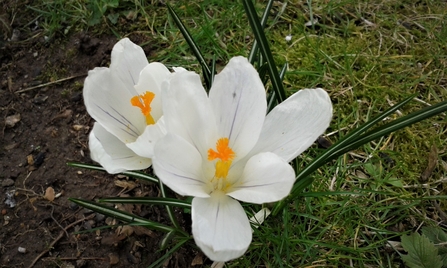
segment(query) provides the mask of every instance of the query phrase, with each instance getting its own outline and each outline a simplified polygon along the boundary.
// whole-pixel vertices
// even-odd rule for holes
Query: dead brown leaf
[[[137,185],[136,183],[132,181],[122,180],[115,180],[114,182],[116,186],[123,188],[123,191],[128,191],[133,189],[137,187]]]
[[[201,253],[198,253],[194,258],[191,263],[191,266],[202,265],[203,263],[203,257]]]
[[[438,158],[438,151],[436,146],[434,145],[432,145],[429,155],[428,159],[428,163],[427,167],[422,173],[420,177],[420,179],[422,182],[426,182],[431,175],[433,171],[436,166]]]
[[[18,123],[21,119],[21,118],[20,114],[14,114],[16,115],[7,116],[5,120],[5,123],[6,127],[10,127],[10,128],[14,127],[16,123]]]
[[[124,225],[117,227],[116,232],[118,236],[120,236],[124,235],[128,237],[128,236],[132,235],[134,231],[132,226],[128,225]]]

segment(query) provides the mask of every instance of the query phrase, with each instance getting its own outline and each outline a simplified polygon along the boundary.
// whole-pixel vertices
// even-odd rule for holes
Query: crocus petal
[[[134,44],[127,39],[123,39],[116,44],[112,51],[112,60],[110,68],[99,68],[89,71],[88,76],[85,81],[83,93],[85,103],[88,113],[108,131],[118,138],[122,142],[126,143],[135,141],[138,136],[142,134],[146,126],[146,120],[139,108],[132,106],[130,101],[137,93],[134,86],[138,81],[140,72],[147,64],[147,60],[141,47]]]
[[[111,63],[110,68],[116,77],[125,85],[129,85],[133,86],[137,84],[140,76],[141,71],[148,65],[148,61],[142,48],[132,42],[128,38],[124,38],[117,42],[114,46],[112,50],[111,57]],[[132,90],[132,94],[136,93],[135,92],[132,87],[127,90]]]
[[[230,147],[236,152],[238,158],[245,156],[254,146],[260,134],[265,117],[267,104],[264,86],[257,72],[245,57],[233,57],[226,67],[216,76],[209,94],[217,122],[218,128],[218,135],[221,137],[228,137],[230,141]]]
[[[243,172],[239,181],[235,183],[233,190],[227,194],[236,199],[246,202],[261,204],[261,203],[274,202],[280,200],[289,194],[295,180],[295,173],[293,169],[285,160],[274,154],[269,152],[264,152],[251,157],[246,164]]]
[[[278,105],[267,115],[259,140],[251,154],[255,154],[261,152],[272,152],[289,162],[308,148],[328,127],[332,117],[332,105],[328,94],[321,88],[315,89],[304,89],[299,91],[291,96],[279,105]]]
[[[97,162],[106,169],[107,173],[114,174],[130,170],[140,170],[148,168],[151,164],[151,160],[150,159],[138,156],[123,143],[114,136],[108,132],[99,124],[95,122],[93,129],[90,133],[89,138],[89,146],[92,160]]]
[[[149,91],[155,94],[155,96],[151,103],[151,115],[156,122],[162,115],[162,109],[161,92],[162,82],[166,79],[168,79],[171,74],[169,70],[162,63],[154,62],[147,65],[140,73],[138,83],[135,87],[138,94],[142,94]]]
[[[214,261],[225,262],[239,257],[243,255],[247,249],[252,239],[252,231],[247,217],[241,205],[235,200],[227,196],[220,192],[214,194],[209,198],[194,198],[192,202],[192,232],[196,243],[208,258]]]
[[[202,158],[197,149],[181,137],[175,134],[169,133],[157,142],[154,149],[153,166],[155,173],[162,181],[165,184],[174,191],[181,195],[204,197],[209,197],[208,193],[205,191],[207,186],[205,182],[202,181]]]
[[[216,140],[211,141],[211,137],[216,138],[216,125],[208,97],[201,83],[200,77],[193,72],[181,71],[172,74],[169,82],[165,82],[166,89],[162,89],[163,107],[163,113],[166,125],[167,132],[175,133],[193,145],[203,158],[207,157],[207,153],[211,143],[214,147]]]
[[[154,147],[157,141],[163,137],[166,133],[166,131],[163,116],[155,124],[147,126],[142,135],[139,136],[135,142],[131,143],[127,143],[126,146],[132,150],[138,155],[143,157],[152,158],[154,155]]]

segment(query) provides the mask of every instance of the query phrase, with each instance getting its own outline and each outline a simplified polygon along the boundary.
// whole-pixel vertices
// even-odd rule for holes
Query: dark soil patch
[[[109,66],[111,48],[118,41],[114,35],[93,36],[87,33],[80,33],[46,42],[42,34],[26,26],[27,20],[20,17],[27,15],[18,13],[12,29],[20,29],[21,35],[11,41],[0,40],[0,131],[1,146],[0,151],[0,211],[0,267],[147,267],[168,251],[160,251],[159,243],[164,233],[147,231],[141,227],[133,229],[130,235],[118,228],[109,228],[81,234],[77,232],[114,223],[112,219],[81,208],[68,201],[69,196],[93,201],[103,197],[113,197],[122,193],[123,189],[115,185],[116,180],[128,180],[128,178],[74,168],[66,165],[69,161],[91,163],[88,148],[88,137],[93,121],[86,112],[82,98],[82,85],[88,71],[98,66]],[[190,247],[183,247],[166,261],[163,267],[188,267],[198,252]],[[159,222],[167,222],[167,217],[163,209],[157,207],[139,206],[126,206],[126,210]],[[160,193],[156,185],[142,184],[136,180],[137,187],[125,193],[132,196],[156,196]],[[44,196],[50,186],[58,197],[52,201],[47,200]],[[129,36],[137,44],[148,40],[147,36]],[[11,37],[11,33],[3,30],[1,38]],[[150,47],[144,47],[146,54],[150,54]],[[187,225],[179,212],[179,220]],[[22,247],[26,252],[18,252]],[[190,215],[185,215],[187,222]]]

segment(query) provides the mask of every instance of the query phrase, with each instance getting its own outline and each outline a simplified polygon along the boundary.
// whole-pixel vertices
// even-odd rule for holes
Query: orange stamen
[[[229,139],[227,138],[221,138],[217,141],[216,146],[217,152],[210,148],[208,151],[208,160],[213,160],[218,158],[219,159],[225,162],[234,159],[235,155],[234,151],[229,147]]]
[[[147,125],[155,124],[155,122],[151,114],[151,103],[156,95],[153,92],[147,91],[146,92],[137,96],[132,97],[130,101],[132,106],[134,106],[140,108],[142,113],[146,118],[146,121]]]
[[[218,159],[215,165],[215,173],[213,179],[210,180],[214,185],[215,190],[219,189],[225,192],[231,186],[226,179],[232,163],[232,161],[236,156],[235,152],[229,147],[229,138],[220,138],[216,143],[216,151],[211,148],[208,151],[208,160],[211,161]],[[217,179],[217,181],[213,180]]]

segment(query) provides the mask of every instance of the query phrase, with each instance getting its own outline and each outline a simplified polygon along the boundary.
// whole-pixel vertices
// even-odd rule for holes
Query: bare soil
[[[141,227],[128,229],[109,228],[83,233],[78,232],[117,223],[112,219],[77,206],[69,201],[69,197],[92,200],[126,194],[132,196],[157,196],[160,192],[156,185],[143,184],[128,178],[75,168],[67,166],[67,162],[91,163],[88,147],[88,135],[93,123],[86,111],[82,96],[82,85],[88,71],[98,66],[109,66],[111,48],[118,40],[114,35],[87,33],[77,33],[45,40],[41,29],[28,24],[30,18],[18,11],[10,29],[19,29],[13,33],[8,29],[0,29],[0,142],[0,267],[147,267],[170,249],[160,250],[160,242],[164,234],[160,232],[152,232]],[[197,250],[191,246],[184,246],[164,263],[163,267],[190,267],[195,256],[199,267],[201,263]],[[161,222],[167,222],[167,216],[162,208],[147,206],[127,206],[121,208],[147,218]],[[130,191],[116,185],[116,181],[135,183],[136,187]],[[131,35],[130,39],[138,44],[150,41],[147,36]],[[179,219],[188,230],[190,215],[178,213]],[[152,49],[147,46],[143,49],[149,57]],[[8,19],[8,13],[3,10],[2,19]]]

